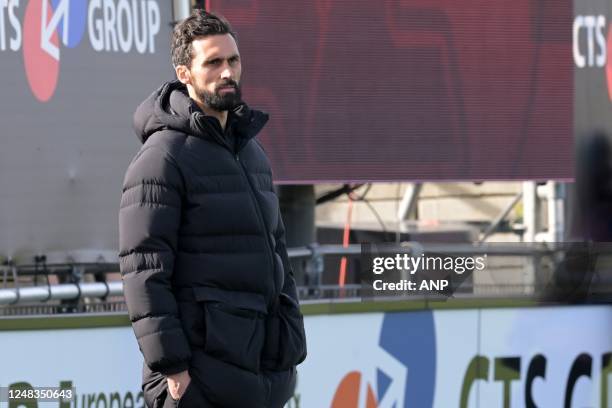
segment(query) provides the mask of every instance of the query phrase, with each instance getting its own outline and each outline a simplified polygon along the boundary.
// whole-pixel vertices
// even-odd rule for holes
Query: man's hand
[[[191,380],[190,376],[187,370],[176,374],[167,376],[168,390],[171,396],[175,400],[180,399],[184,393]]]

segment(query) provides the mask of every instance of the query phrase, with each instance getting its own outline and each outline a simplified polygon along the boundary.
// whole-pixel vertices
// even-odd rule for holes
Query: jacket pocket
[[[259,373],[261,356],[265,335],[264,320],[267,312],[264,296],[255,293],[230,291],[214,288],[201,287],[193,289],[196,301],[202,305],[204,311],[205,331],[205,338],[204,351],[211,356],[255,373]]]
[[[264,348],[264,357],[266,368],[268,368],[280,371],[288,370],[302,362],[306,358],[307,350],[303,316],[296,301],[286,294],[280,293],[278,300],[276,311],[266,319],[266,340]]]

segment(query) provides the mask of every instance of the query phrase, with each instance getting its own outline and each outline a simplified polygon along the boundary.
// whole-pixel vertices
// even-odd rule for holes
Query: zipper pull
[[[240,160],[239,159],[239,155],[237,154],[235,154],[235,159],[238,163]]]

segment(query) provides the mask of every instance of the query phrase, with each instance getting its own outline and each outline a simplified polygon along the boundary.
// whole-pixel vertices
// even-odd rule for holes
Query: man
[[[120,231],[120,265],[129,314],[145,363],[143,369],[144,398],[148,407],[202,407],[271,408],[282,407],[293,394],[297,365],[305,358],[306,352],[303,318],[299,310],[296,288],[286,250],[284,228],[272,182],[270,165],[262,148],[254,138],[269,119],[265,113],[250,109],[241,99],[240,79],[242,66],[235,35],[227,22],[202,10],[197,10],[175,27],[172,40],[172,58],[178,80],[164,84],[139,106],[134,117],[134,127],[143,145],[129,167],[125,177],[119,217]]]

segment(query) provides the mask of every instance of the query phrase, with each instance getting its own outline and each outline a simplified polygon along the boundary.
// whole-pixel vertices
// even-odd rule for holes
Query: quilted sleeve
[[[181,215],[181,206],[184,183],[178,166],[170,155],[157,146],[149,146],[140,151],[128,168],[124,181],[119,215],[120,267],[129,315],[140,349],[149,368],[167,375],[187,370],[191,352],[179,319],[177,303],[172,291],[171,286]]]

